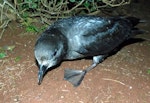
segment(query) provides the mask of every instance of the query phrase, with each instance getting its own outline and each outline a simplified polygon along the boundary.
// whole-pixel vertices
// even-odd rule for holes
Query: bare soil
[[[148,70],[150,70],[150,32],[138,36],[135,38],[144,38],[145,41],[132,43],[123,47],[115,54],[109,57],[86,75],[82,83],[79,87],[75,88],[68,82],[63,79],[64,73],[64,69],[66,68],[83,69],[89,66],[92,62],[92,60],[83,59],[79,60],[71,61],[64,61],[60,66],[53,70],[48,72],[45,76],[41,85],[37,85],[37,77],[38,69],[35,62],[34,55],[34,45],[38,35],[34,35],[30,33],[26,33],[24,29],[20,27],[20,25],[13,21],[3,35],[2,39],[0,39],[0,47],[9,46],[16,46],[12,51],[7,51],[7,57],[0,60],[0,103],[150,103],[150,74],[148,74]],[[129,5],[126,9],[127,15],[132,16],[140,17],[141,19],[145,19],[148,23],[141,24],[139,27],[145,30],[150,30],[150,8],[147,2],[143,1],[142,3],[137,3]]]

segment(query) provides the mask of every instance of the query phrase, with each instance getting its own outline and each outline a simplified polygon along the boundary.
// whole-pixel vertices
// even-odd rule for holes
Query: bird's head
[[[57,40],[57,39],[50,37],[52,38],[45,37],[47,38],[40,38],[36,43],[34,51],[35,58],[37,62],[39,67],[38,76],[38,84],[41,84],[43,77],[46,71],[50,68],[57,65],[58,64],[62,61],[64,56],[65,56],[65,46],[61,40]]]
[[[38,54],[39,51],[39,53],[42,51],[37,50],[36,52],[35,50],[35,57],[37,61],[39,67],[38,76],[38,84],[41,84],[41,82],[46,71],[50,68],[58,64],[59,63],[60,63],[61,58],[59,58],[59,55],[57,50],[55,51],[50,50],[52,51],[45,51],[44,49],[41,54]]]

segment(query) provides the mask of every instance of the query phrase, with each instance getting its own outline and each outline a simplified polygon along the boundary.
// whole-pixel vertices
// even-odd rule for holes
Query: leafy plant
[[[147,73],[150,74],[150,69],[148,69]]]
[[[25,26],[27,32],[33,32],[33,33],[37,32],[38,33],[42,31],[46,28],[47,25],[45,25],[41,27],[40,28],[34,25],[35,22],[36,24],[37,20],[33,18],[31,18],[29,17],[29,13],[24,13],[22,16],[24,20],[23,21],[21,24],[24,26]]]
[[[20,6],[18,7],[22,10],[31,10],[29,9],[35,10],[38,6],[38,2],[40,2],[40,0],[24,0],[25,1],[21,4],[21,3],[22,1],[22,0],[18,0],[18,3],[20,4],[22,5],[18,5]]]
[[[21,56],[18,56],[15,58],[15,62],[17,62],[21,60]]]
[[[0,52],[0,59],[2,59],[6,57],[6,53],[4,52]]]
[[[8,51],[12,52],[15,47],[14,45],[7,46],[7,45],[3,47],[0,47],[0,59],[2,59],[6,57],[7,55],[7,51]]]
[[[0,38],[2,37],[3,33],[10,22],[10,21],[15,20],[20,21],[21,24],[25,26],[27,31],[32,32],[38,32],[41,30],[32,24],[37,23],[50,24],[50,21],[53,20],[57,20],[58,18],[62,18],[74,15],[83,14],[94,14],[100,11],[101,8],[112,7],[116,7],[124,5],[129,4],[131,0],[2,0],[0,3],[0,20],[2,24],[0,26],[0,30],[1,28],[3,29],[1,33],[0,34]]]

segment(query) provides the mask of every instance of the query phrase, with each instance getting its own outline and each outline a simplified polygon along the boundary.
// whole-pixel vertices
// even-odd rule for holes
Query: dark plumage
[[[72,17],[59,20],[53,23],[48,29],[44,31],[40,37],[38,39],[35,45],[35,51],[34,49],[35,57],[39,66],[38,81],[39,79],[38,83],[40,84],[43,78],[43,76],[48,69],[60,63],[65,60],[72,60],[80,58],[89,57],[93,57],[93,62],[91,66],[90,67],[83,70],[75,70],[65,69],[64,79],[69,81],[70,82],[75,86],[81,85],[80,84],[82,80],[83,80],[84,76],[89,70],[93,69],[96,65],[104,60],[108,55],[111,52],[123,42],[128,39],[138,34],[142,33],[142,31],[134,27],[135,26],[140,22],[140,20],[136,18],[132,17],[107,17],[109,18],[90,16],[75,16],[77,17]]]

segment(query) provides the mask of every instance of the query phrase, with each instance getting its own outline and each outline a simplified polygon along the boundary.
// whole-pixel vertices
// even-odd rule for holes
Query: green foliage
[[[74,2],[76,2],[76,0],[68,0],[73,3]]]
[[[92,11],[96,10],[96,6],[95,8],[96,4],[95,6],[96,2],[100,2],[102,0],[84,0],[86,1],[82,3],[84,4],[80,5],[86,8],[90,11]],[[72,3],[76,3],[77,4],[81,2],[83,0],[68,0]]]
[[[5,45],[4,47],[0,47],[0,59],[2,59],[8,57],[7,53],[10,52],[12,52],[14,50],[15,46],[16,45],[9,45],[11,46]],[[14,58],[14,61],[17,62],[21,60],[21,56],[18,56]]]
[[[17,56],[16,58],[15,56],[15,62],[17,62],[21,60],[21,56]]]
[[[38,27],[33,24],[36,22],[37,22],[37,20],[33,18],[29,17],[29,12],[25,12],[22,16],[23,18],[23,22],[21,23],[24,27],[25,26],[27,32],[31,32],[36,33],[42,32],[46,27],[48,25],[41,26],[43,27]]]
[[[84,2],[83,5],[87,8],[89,8],[91,5],[92,4],[88,1]]]
[[[26,31],[29,32],[38,32],[39,30],[37,29],[39,28],[33,25],[29,25],[26,27]]]
[[[53,20],[57,20],[58,18],[62,18],[74,15],[78,15],[83,14],[81,15],[88,14],[97,15],[94,13],[101,13],[99,12],[101,8],[114,7],[116,7],[124,5],[129,4],[131,0],[89,0],[2,0],[0,3],[0,18],[2,25],[0,25],[0,29],[1,27],[3,30],[1,35],[0,33],[0,38],[4,31],[10,21],[14,20],[18,20],[21,24],[25,26],[27,31],[32,32],[39,32],[42,30],[37,27],[38,26],[32,25],[35,23],[39,23],[50,24],[50,21]]]
[[[26,28],[26,31],[29,32],[34,32],[32,33],[37,32],[38,33],[43,31],[46,27],[47,26],[44,26],[40,27],[40,28],[36,26],[31,24],[32,25],[28,25]]]
[[[21,6],[20,4],[20,8],[23,10],[24,9],[28,10],[31,9],[36,9],[38,6],[38,1],[41,1],[39,0],[24,0],[23,4]],[[17,1],[21,3],[21,0],[19,0]]]
[[[14,45],[10,45],[10,46],[7,45],[3,47],[0,47],[0,59],[2,59],[6,57],[7,55],[8,50],[9,51],[12,52],[15,47]]]
[[[148,69],[147,73],[150,74],[150,69]]]
[[[0,52],[0,59],[2,59],[6,57],[6,53],[4,52]]]

